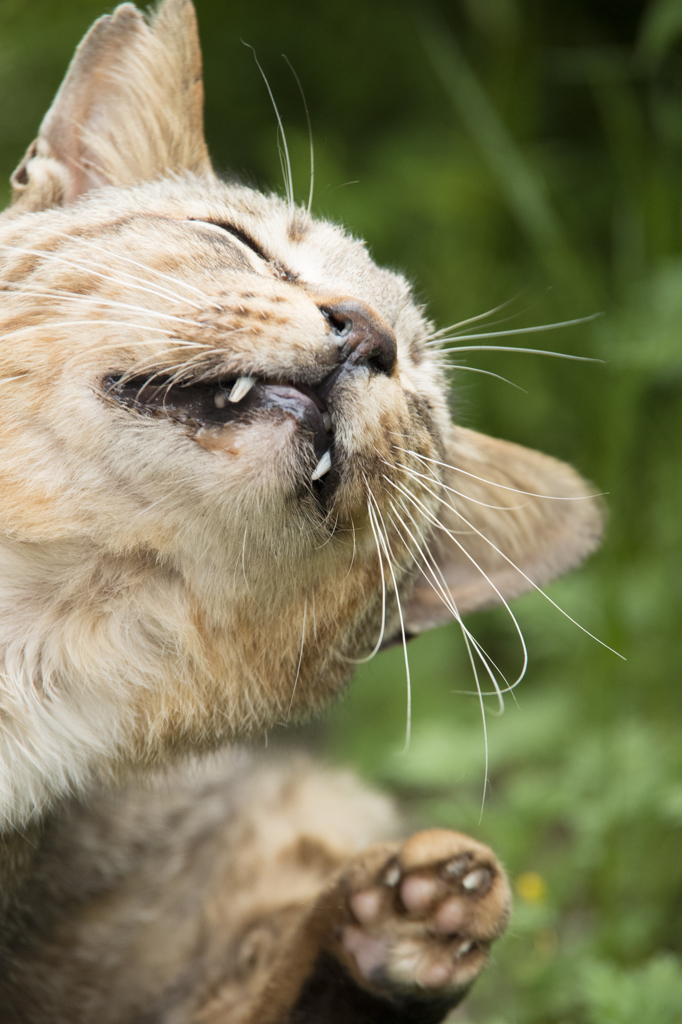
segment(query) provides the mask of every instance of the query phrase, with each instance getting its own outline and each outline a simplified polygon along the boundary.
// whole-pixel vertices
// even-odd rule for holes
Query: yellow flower
[[[534,871],[529,871],[521,873],[516,879],[515,887],[518,894],[528,903],[539,903],[544,902],[547,896],[547,885],[543,877],[538,873]]]

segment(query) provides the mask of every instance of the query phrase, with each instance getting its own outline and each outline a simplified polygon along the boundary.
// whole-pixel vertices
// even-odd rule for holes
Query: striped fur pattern
[[[266,1020],[274,977],[296,977],[277,1013],[292,1014],[322,951],[342,966],[345,987],[376,988],[390,976],[406,997],[428,966],[391,967],[390,950],[410,933],[419,948],[457,899],[468,936],[451,956],[482,952],[505,925],[509,899],[503,873],[491,852],[435,836],[384,853],[362,853],[365,843],[384,841],[393,813],[377,798],[338,780],[328,784],[333,812],[344,818],[343,839],[334,849],[311,838],[325,833],[324,814],[310,803],[309,826],[287,817],[287,799],[271,780],[253,798],[290,838],[248,855],[260,868],[241,886],[244,914],[197,881],[207,856],[240,873],[248,836],[266,819],[245,796],[258,766],[201,785],[202,840],[179,885],[192,903],[197,933],[164,947],[163,967],[140,955],[140,933],[114,922],[125,906],[129,922],[147,873],[171,871],[196,823],[190,806],[200,797],[184,775],[177,791],[182,823],[174,854],[168,823],[159,829],[142,779],[240,739],[317,712],[346,687],[356,662],[395,640],[514,596],[578,564],[597,545],[602,514],[590,488],[569,465],[452,424],[438,336],[401,275],[378,268],[361,240],[286,199],[221,180],[213,173],[202,129],[201,56],[191,0],[167,0],[148,21],[130,2],[99,19],[77,51],[65,81],[13,178],[14,202],[0,218],[0,863],[6,897],[5,956],[14,964],[14,986],[4,990],[17,1020]],[[307,952],[287,967],[245,968],[232,995],[248,921],[277,919]],[[285,910],[275,864],[297,849],[298,916]],[[207,928],[210,967],[198,968],[202,989],[171,995],[195,962],[197,934]],[[98,948],[102,964],[112,962],[108,983],[95,969],[64,970],[66,960]],[[49,890],[52,908],[34,934],[16,907],[37,906]],[[432,985],[461,993],[484,963]],[[325,789],[313,768],[293,772],[318,800]],[[176,892],[159,893],[155,915],[177,914]],[[392,896],[383,872],[397,863],[405,886]],[[469,866],[476,914],[453,864]],[[84,864],[81,889],[62,865],[66,860]],[[365,967],[384,948],[381,983]],[[354,911],[348,900],[358,890],[375,894]],[[340,917],[318,911],[332,891]],[[412,890],[432,894],[411,908]],[[31,1006],[20,993],[45,991]]]

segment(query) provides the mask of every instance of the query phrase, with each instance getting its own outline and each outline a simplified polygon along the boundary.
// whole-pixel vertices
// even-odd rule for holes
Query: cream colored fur
[[[382,629],[382,571],[388,590],[387,638],[400,628],[389,558],[405,603],[422,565],[395,513],[396,501],[422,547],[429,541],[461,611],[496,603],[577,564],[597,543],[601,517],[589,489],[571,468],[536,453],[451,426],[443,371],[425,341],[430,329],[404,278],[376,267],[360,240],[276,198],[217,180],[208,161],[201,122],[201,68],[190,0],[168,0],[149,26],[129,3],[97,23],[80,48],[37,138],[14,177],[15,201],[0,221],[0,451],[0,813],[7,826],[23,826],[61,797],[187,751],[208,750],[226,741],[316,711],[346,685],[354,659],[371,651]],[[317,387],[339,362],[339,345],[320,309],[354,301],[395,337],[399,360],[390,373],[372,374],[365,366],[346,376],[328,403],[334,427],[333,498],[320,507],[309,483],[318,457],[293,418],[269,412],[222,434],[162,416],[144,416],[116,402],[103,383],[109,374],[180,374],[183,381],[247,375]],[[405,613],[408,633],[443,620],[453,614],[420,583]],[[227,224],[256,243],[259,253],[215,224]],[[519,496],[497,484],[570,501]],[[382,558],[377,551],[376,525],[388,535]],[[434,531],[433,518],[444,518],[448,533]]]

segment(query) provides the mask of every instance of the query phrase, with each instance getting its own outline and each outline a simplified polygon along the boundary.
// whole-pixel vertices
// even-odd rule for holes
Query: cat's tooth
[[[214,404],[216,408],[220,409],[224,409],[227,404],[227,398],[223,390],[218,390],[214,395]]]
[[[326,431],[329,432],[332,427],[332,422],[330,414],[328,412],[324,412],[322,415],[323,424]]]
[[[328,450],[321,458],[314,470],[311,479],[314,481],[320,478],[330,470],[331,466],[331,456]]]
[[[237,379],[229,395],[229,402],[234,403],[241,401],[249,392],[256,382],[257,378],[250,376],[243,376]]]

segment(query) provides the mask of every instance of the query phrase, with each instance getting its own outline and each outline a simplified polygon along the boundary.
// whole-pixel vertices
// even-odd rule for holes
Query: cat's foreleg
[[[510,893],[504,872],[492,851],[469,837],[439,828],[418,833],[401,843],[376,844],[353,857],[305,915],[282,931],[278,952],[257,999],[243,1020],[253,1024],[437,1024],[463,997],[487,963],[491,943],[503,933],[509,917]],[[198,1017],[216,1024],[224,1019],[219,1015]]]

